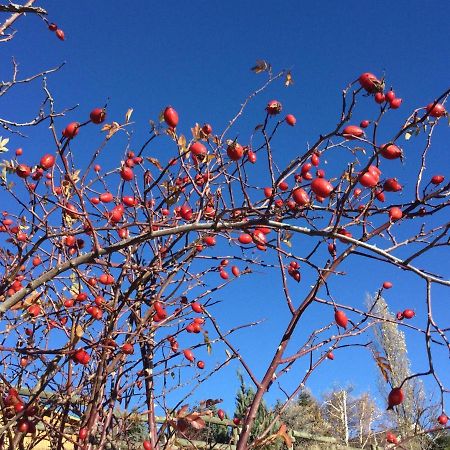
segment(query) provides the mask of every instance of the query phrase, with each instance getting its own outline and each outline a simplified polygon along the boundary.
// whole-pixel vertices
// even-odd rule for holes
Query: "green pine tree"
[[[243,420],[255,396],[255,392],[253,388],[246,385],[241,373],[238,373],[238,377],[240,381],[240,386],[236,396],[236,400],[235,417],[239,418]],[[269,409],[263,400],[258,408],[255,420],[251,431],[250,442],[253,442],[258,439],[271,423],[276,415]],[[258,449],[263,450],[274,450],[284,448],[282,439],[276,439],[278,440],[267,445],[258,446]],[[270,431],[266,436],[276,433],[280,426],[278,420]]]

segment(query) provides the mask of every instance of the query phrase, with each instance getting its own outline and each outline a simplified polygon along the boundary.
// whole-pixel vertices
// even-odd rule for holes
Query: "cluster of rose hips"
[[[36,429],[34,421],[29,419],[35,416],[37,412],[37,408],[31,405],[27,405],[19,395],[17,390],[13,388],[10,388],[7,395],[3,398],[3,402],[5,406],[4,414],[7,419],[13,418],[17,414],[23,414],[17,421],[16,429],[20,432],[25,433],[34,433]]]
[[[388,102],[392,110],[393,109],[398,109],[402,102],[401,98],[396,97],[395,93],[392,89],[386,93],[384,93],[384,82],[377,79],[377,78],[373,73],[366,72],[361,75],[358,80],[361,86],[369,93],[374,94],[374,98],[377,103],[380,104]]]
[[[227,271],[226,272],[226,268],[229,264],[229,260],[227,259],[223,259],[220,264],[219,269],[219,274],[221,278],[225,280],[229,279],[229,275]],[[238,267],[234,265],[231,267],[231,271],[234,276],[237,277],[240,275],[240,271]]]
[[[325,179],[325,172],[318,168],[315,179],[310,171],[312,166],[317,166],[320,160],[317,152],[311,156],[311,161],[303,166],[301,174],[295,176],[297,183],[303,180],[311,180],[311,189],[319,202],[330,196],[334,189],[330,182]],[[384,192],[398,192],[402,190],[401,184],[394,178],[386,179],[381,187],[377,188],[380,180],[381,170],[376,166],[372,165],[358,175],[358,180],[363,187],[376,188],[374,195],[380,202],[385,200]],[[226,150],[227,155],[231,161],[239,161],[246,153],[250,162],[256,161],[256,155],[248,148],[243,146],[236,141],[229,141]],[[292,190],[292,199],[285,202],[289,209],[306,206],[310,201],[309,195],[302,186]],[[360,82],[366,91],[373,94],[380,93],[384,85],[372,74],[366,73],[360,76]],[[367,120],[363,120],[359,127],[355,125],[347,125],[341,134],[348,140],[358,139],[364,136],[364,129],[371,123]],[[393,143],[386,143],[379,146],[379,154],[384,158],[390,160],[401,158],[403,154],[402,150]],[[191,158],[196,165],[205,160],[208,150],[200,141],[194,141],[189,148]],[[170,128],[175,128],[178,123],[178,115],[172,107],[167,107],[164,111],[164,118]],[[281,103],[275,99],[268,103],[266,110],[269,115],[275,115],[280,113],[282,109]],[[400,220],[404,215],[399,207],[393,207],[388,210],[390,221]],[[442,116],[445,112],[442,106],[438,104],[431,108],[429,104],[426,111],[431,111],[434,116]],[[401,101],[390,91],[386,97],[393,109],[399,106]],[[244,233],[239,240],[242,244],[249,244],[253,241],[249,233]],[[185,206],[186,213],[180,215],[186,220],[190,220],[192,213],[189,206]],[[273,188],[264,188],[265,198],[271,198],[273,194]],[[289,125],[295,125],[295,117],[289,114],[285,119]],[[283,180],[278,186],[281,191],[288,189],[287,183]],[[281,207],[285,204],[282,199],[278,198],[274,202],[276,207]],[[206,175],[199,175],[199,183],[204,184]],[[438,185],[438,180],[443,176],[433,176],[433,183]],[[342,228],[341,234],[352,237],[350,233]],[[214,238],[208,237],[209,241]],[[265,248],[264,243],[260,246]]]
[[[358,80],[361,86],[370,94],[374,94],[374,99],[378,104],[389,103],[391,109],[398,109],[402,103],[402,99],[397,97],[395,93],[392,89],[385,93],[384,92],[384,82],[380,80],[372,73],[367,72],[360,75]],[[442,117],[447,114],[444,105],[435,102],[431,102],[425,107],[427,112],[431,117],[438,118]]]
[[[53,32],[54,32],[58,39],[62,40],[63,42],[65,39],[65,34],[63,30],[59,28],[58,27],[55,23],[51,23],[48,25],[48,29]]]
[[[184,357],[190,362],[194,362],[195,361],[195,357],[193,351],[190,349],[184,349],[183,352]],[[204,361],[199,360],[197,363],[197,367],[200,369],[204,369],[205,365]]]
[[[22,281],[26,278],[23,274],[17,274],[14,279],[14,280],[9,287],[7,291],[7,296],[11,296],[22,289],[23,287]],[[10,223],[8,218],[3,221],[4,224],[7,220],[9,224]]]
[[[410,309],[406,309],[402,312],[397,312],[396,315],[396,319],[400,321],[404,319],[412,319],[415,315],[415,314],[414,310]]]
[[[18,164],[15,170],[16,173],[20,178],[25,179],[31,176],[34,181],[40,180],[43,176],[45,171],[52,169],[55,164],[55,156],[50,154],[44,154],[33,172],[31,167],[25,164]],[[70,122],[65,128],[62,133],[65,138],[71,139],[77,135],[79,131],[80,125],[78,122]],[[96,108],[90,112],[90,121],[96,124],[100,124],[105,120],[106,114],[104,109],[100,108]],[[20,156],[24,153],[21,148],[16,150],[16,156]],[[49,184],[52,176],[49,172],[46,176]],[[29,184],[29,189],[34,190],[36,185],[34,184]],[[125,173],[125,177],[130,174]],[[62,193],[60,189],[58,193]]]
[[[267,235],[272,231],[266,227],[257,227],[254,231],[244,232],[240,234],[238,238],[238,242],[245,245],[254,244],[256,245],[257,249],[264,251],[267,247]]]
[[[69,139],[73,139],[79,132],[80,126],[80,122],[70,122],[65,128],[62,133],[63,137]],[[103,123],[106,117],[106,113],[104,108],[96,108],[90,112],[90,121],[95,124],[99,124]]]
[[[299,269],[300,266],[298,262],[294,260],[292,261],[291,261],[288,267],[288,273],[296,282],[300,282],[301,278],[301,275]]]
[[[324,178],[326,173],[318,168],[315,179],[310,171],[312,166],[317,166],[320,160],[317,152],[311,156],[311,162],[304,164],[301,173],[295,176],[297,183],[303,180],[311,180],[311,191],[315,194],[318,201],[322,201],[332,193],[334,189],[330,182]],[[363,187],[376,188],[379,183],[381,171],[378,167],[373,165],[359,174],[358,180]],[[311,201],[307,192],[301,186],[292,190],[292,200],[287,200],[286,205],[293,210],[299,206],[305,206]],[[400,183],[393,177],[385,180],[381,188],[376,189],[375,196],[380,202],[385,200],[384,192],[398,192],[402,190]],[[226,149],[227,155],[232,161],[238,161],[247,153],[248,155],[251,150],[234,141],[229,141]],[[365,73],[360,78],[361,85],[370,93],[377,93],[382,87],[382,83],[374,75]],[[390,160],[402,157],[402,150],[393,143],[386,143],[379,147],[379,154],[386,159]],[[199,141],[194,141],[189,148],[191,158],[195,164],[204,160],[208,152],[207,148]],[[349,125],[344,128],[342,135],[349,140],[360,138],[364,136],[363,128],[367,127],[370,122],[366,120],[361,122],[361,128],[354,125]],[[254,239],[254,233],[244,233],[238,238],[241,244],[257,243],[259,249],[265,249],[265,239]],[[178,123],[178,113],[171,107],[167,107],[164,111],[164,119],[170,128],[175,128]],[[275,99],[268,103],[266,110],[269,115],[275,115],[280,113],[282,109],[281,103]],[[192,210],[187,204],[177,208],[177,213],[185,220],[192,220]],[[391,207],[388,212],[391,221],[400,220],[404,214],[399,207]],[[208,246],[216,245],[214,236],[204,236],[204,243]],[[264,192],[266,199],[273,196],[273,188],[265,188]],[[288,190],[288,184],[283,180],[278,186],[281,191]],[[285,120],[291,125],[295,125],[295,117],[288,115]],[[343,228],[337,231],[344,236],[351,237],[350,232]],[[277,198],[274,203],[276,207],[281,207],[284,203],[282,199]],[[387,95],[388,101],[393,102],[395,98],[391,91]],[[439,179],[444,177],[440,176],[433,177],[433,183],[437,183]],[[361,192],[358,187],[355,191],[355,198]],[[199,175],[203,184],[205,175]],[[437,110],[441,110],[438,106]]]
[[[311,181],[310,187],[319,202],[332,195],[334,188],[326,178],[323,169],[317,169],[315,178],[310,171],[314,167],[318,167],[320,162],[319,153],[315,153],[310,156],[310,161],[302,166],[300,174],[296,174],[295,179],[298,183],[304,180]],[[365,73],[359,79],[360,84],[368,93],[373,94],[377,103],[388,102],[392,109],[397,109],[402,102],[392,90],[383,94],[383,83],[372,74]],[[32,178],[37,180],[56,164],[54,155],[45,154],[41,159],[39,165],[33,174],[31,168],[21,163],[15,171],[19,177],[26,178],[32,174]],[[267,236],[271,229],[261,227],[241,234],[238,239],[239,243],[246,245],[255,244],[259,250],[266,250]],[[231,161],[239,161],[245,154],[251,163],[256,162],[256,154],[250,149],[241,145],[234,140],[227,144],[226,154]],[[371,166],[358,175],[358,181],[363,187],[376,188],[379,184],[381,172],[377,166]],[[292,199],[286,202],[291,209],[308,205],[312,201],[305,188],[297,187],[291,191]],[[343,129],[342,136],[349,141],[365,137],[363,129],[368,127],[370,122],[364,119],[359,126],[349,125]],[[402,157],[402,150],[393,143],[387,143],[379,146],[379,155],[391,161]],[[199,141],[195,141],[189,148],[191,158],[196,165],[207,157],[208,149]],[[143,160],[133,155],[126,160],[120,172],[122,179],[130,182],[134,176],[132,168]],[[382,188],[375,191],[377,200],[384,201],[384,192],[398,192],[403,188],[396,179],[386,179]],[[170,129],[175,129],[179,121],[177,112],[170,106],[164,110],[164,119]],[[446,115],[444,106],[435,102],[426,106],[427,114],[436,118]],[[388,397],[389,407],[395,406],[403,402],[403,393],[400,388],[394,388]],[[193,219],[193,212],[188,204],[175,208],[176,216],[188,221]],[[67,139],[72,139],[78,134],[80,127],[79,122],[72,122],[67,125],[62,134]],[[108,213],[109,221],[116,223],[122,220],[125,206],[117,205]],[[71,356],[75,362],[85,365],[89,362],[91,356],[83,349],[79,349]],[[155,301],[153,321],[158,322],[167,318],[167,313],[161,303]],[[100,125],[105,119],[105,110],[97,107],[90,113],[90,121]],[[280,114],[282,108],[281,103],[273,99],[265,108],[269,116]],[[66,236],[63,243],[72,252],[83,245],[73,236]],[[348,323],[347,315],[342,311],[335,310],[335,324],[345,329]],[[195,318],[193,322],[186,326],[186,331],[196,333],[200,332],[205,319]],[[106,192],[92,199],[92,204],[109,203],[115,199],[111,193]],[[300,282],[299,264],[292,260],[288,268],[289,276]],[[94,318],[101,318],[100,304],[86,306],[86,311]],[[404,215],[398,207],[393,207],[388,210],[391,221],[399,220]],[[10,219],[4,219],[1,227],[10,227],[9,231],[16,234],[19,241],[23,240],[19,229],[15,230]],[[108,274],[103,274],[95,281],[107,285],[114,283],[114,278]],[[414,311],[408,309],[396,315],[399,320],[414,318]],[[217,243],[214,235],[205,235],[202,239],[204,245],[213,246]],[[136,199],[130,196],[122,198],[123,204],[130,207],[136,206]],[[212,134],[212,126],[206,123],[201,129],[204,139]],[[35,317],[41,313],[39,305],[35,304],[28,307],[28,312]],[[224,279],[229,278],[225,268],[229,263],[225,259],[220,266],[220,276]],[[186,348],[183,352],[185,358],[190,362],[196,361],[192,350]],[[134,350],[131,343],[126,343],[120,348],[124,354],[132,354]],[[168,340],[173,352],[178,352],[178,343],[172,335]],[[284,119],[289,126],[295,126],[296,120],[292,114],[288,114]],[[441,175],[435,175],[431,180],[431,184],[441,184],[445,178]],[[12,294],[22,287],[17,277],[10,289]],[[64,33],[53,24],[48,27],[64,40]],[[201,313],[203,309],[199,302],[193,302],[191,306],[194,312]],[[269,199],[274,195],[274,188],[264,188],[264,196]],[[282,191],[287,191],[289,187],[286,181],[281,181],[277,187]],[[195,180],[197,184],[206,182],[210,177],[206,174]],[[348,237],[352,234],[342,227],[338,233]],[[335,254],[335,244],[330,244],[328,248],[331,254]],[[235,276],[239,276],[239,269],[233,265],[232,272]],[[283,206],[282,199],[276,199],[275,206]],[[119,236],[124,239],[128,235],[119,229]],[[389,289],[393,283],[385,282],[382,287]],[[354,193],[355,198],[361,193],[361,189],[357,188]],[[328,352],[326,358],[334,359],[333,352]],[[203,370],[204,362],[198,361],[197,366]],[[23,150],[17,149],[16,155],[21,155]],[[438,420],[443,423],[443,416],[448,420],[447,416],[443,415]],[[98,164],[93,170],[100,171]],[[70,205],[65,205],[68,210]]]

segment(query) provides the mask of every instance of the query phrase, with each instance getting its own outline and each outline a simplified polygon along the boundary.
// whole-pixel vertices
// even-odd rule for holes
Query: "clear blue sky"
[[[71,117],[74,121],[86,117],[92,107],[109,103],[109,117],[121,119],[129,107],[134,108],[135,142],[140,143],[146,136],[148,119],[155,120],[163,107],[171,103],[178,111],[185,134],[195,122],[209,122],[219,131],[237,110],[246,95],[261,83],[262,78],[249,71],[256,59],[265,58],[276,68],[292,68],[295,85],[288,90],[278,86],[257,99],[240,128],[244,136],[258,122],[265,104],[275,94],[286,110],[297,115],[297,127],[284,131],[278,142],[280,163],[286,163],[317,138],[318,134],[333,127],[339,115],[341,89],[363,72],[386,73],[388,85],[392,84],[403,101],[401,109],[390,119],[386,137],[413,108],[427,104],[448,87],[450,64],[448,25],[450,6],[448,1],[423,2],[413,1],[344,2],[328,1],[307,2],[243,1],[123,2],[105,1],[65,2],[43,1],[39,3],[50,12],[49,18],[65,30],[67,41],[59,42],[37,18],[29,17],[18,24],[19,33],[12,43],[0,47],[0,78],[7,79],[9,74],[8,56],[14,54],[24,75],[67,61],[65,68],[49,80],[59,108],[80,104]],[[244,331],[235,341],[260,374],[265,361],[279,340],[279,317],[286,316],[285,311],[277,311],[282,299],[270,277],[255,274],[256,283],[241,281],[222,294],[226,299],[223,305],[224,324],[236,325],[249,319],[268,319],[258,330]],[[385,278],[389,278],[396,284],[387,297],[396,311],[410,305],[416,309],[419,317],[424,313],[423,298],[416,293],[424,287],[409,276],[373,264],[370,271],[358,264],[345,266],[353,274],[335,284],[339,302],[362,306],[366,292],[374,292]],[[368,353],[356,350],[345,350],[336,354],[336,360],[317,371],[309,385],[316,396],[334,384],[353,383],[359,391],[368,388],[376,393],[377,370]],[[231,411],[237,385],[236,366],[232,365],[220,379],[207,385],[208,393],[198,397],[224,397],[226,409]],[[22,91],[11,95],[7,113],[11,119],[31,116],[41,95],[35,86],[25,98]],[[449,175],[450,161],[447,150],[430,161],[429,168]],[[37,134],[34,141],[13,143],[41,154],[51,141]],[[407,336],[414,348],[414,368],[423,370],[423,342]],[[443,123],[435,135],[436,145],[447,149],[446,128]],[[152,155],[164,160],[166,140],[152,148]],[[442,314],[449,318],[449,309],[442,304],[449,294],[437,289]],[[376,113],[371,103],[354,119],[358,121]],[[316,309],[308,317],[310,325],[324,323]],[[431,262],[448,278],[449,270],[440,259]],[[94,146],[84,139],[82,151],[89,155]],[[267,397],[271,402],[282,395],[274,389]],[[445,367],[449,357],[441,353],[440,366]],[[120,155],[123,148],[118,144],[110,150]],[[301,296],[307,288],[299,285],[295,295]],[[448,370],[443,380],[450,381]]]

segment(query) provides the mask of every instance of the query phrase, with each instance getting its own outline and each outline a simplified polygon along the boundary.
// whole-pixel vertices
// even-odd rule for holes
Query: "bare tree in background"
[[[380,424],[383,420],[383,412],[376,404],[373,398],[369,393],[365,392],[353,400],[353,413],[351,417],[350,425],[353,432],[352,445],[356,444],[361,448],[366,448],[373,444],[378,446],[379,442],[378,436]]]
[[[351,417],[354,413],[354,406],[350,400],[351,387],[340,389],[336,389],[324,395],[324,401],[322,406],[323,414],[327,421],[327,422],[331,427],[335,436],[337,437],[347,446],[349,445],[350,437],[350,429]]]
[[[377,406],[374,400],[369,393],[365,392],[357,396],[352,395],[353,387],[349,386],[344,388],[336,388],[324,395],[324,399],[322,405],[322,414],[333,435],[347,446],[357,446],[364,449],[372,444],[377,444],[377,431],[381,422],[383,417],[383,413]]]

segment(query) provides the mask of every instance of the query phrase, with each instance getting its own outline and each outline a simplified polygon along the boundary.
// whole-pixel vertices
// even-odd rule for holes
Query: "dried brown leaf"
[[[391,371],[392,373],[392,369],[390,365],[388,360],[378,352],[377,351],[373,351],[373,356],[376,363],[380,370],[382,375],[386,382],[389,382],[390,376]]]
[[[190,424],[192,427],[198,430],[203,429],[206,425],[205,421],[200,417],[199,417],[194,420],[191,421]]]
[[[183,433],[184,432],[188,429],[189,425],[189,422],[183,418],[176,420],[176,429],[181,432]]]
[[[177,418],[184,417],[186,414],[188,410],[188,405],[183,405],[177,412]]]
[[[176,134],[175,130],[171,128],[167,128],[166,133],[169,136],[174,140],[176,140]]]
[[[116,132],[120,130],[120,124],[116,122],[112,122],[111,124],[106,124],[102,127],[102,131],[108,131],[108,135],[107,133],[106,139],[110,139]]]
[[[149,157],[145,158],[151,163],[154,165],[161,171],[163,170],[163,168],[158,159],[151,157]]]
[[[267,62],[264,60],[257,60],[255,66],[254,66],[250,69],[257,74],[260,73],[267,71],[270,71],[271,67],[271,65]]]

